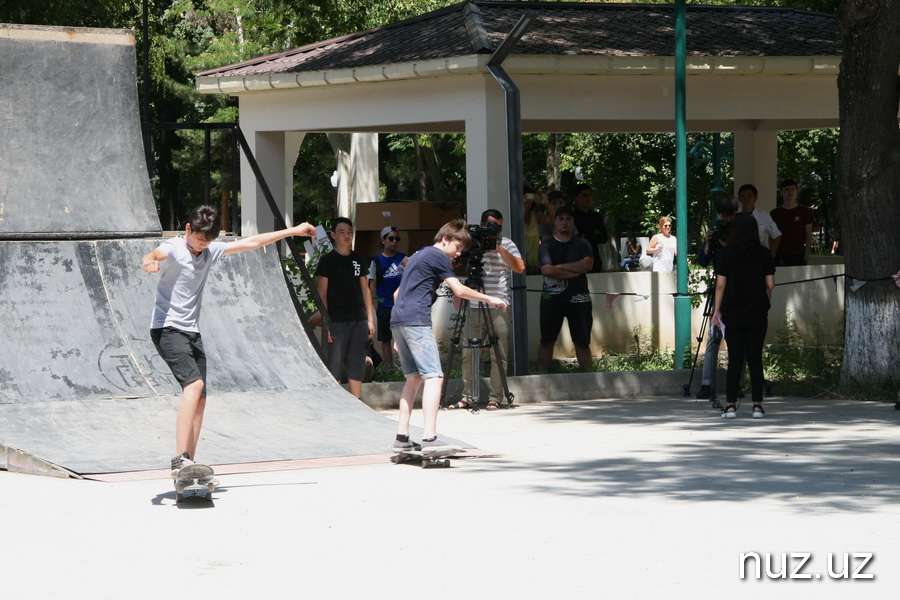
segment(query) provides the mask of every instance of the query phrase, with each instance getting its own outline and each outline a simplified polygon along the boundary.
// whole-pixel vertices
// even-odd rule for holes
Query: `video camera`
[[[711,252],[714,252],[721,248],[728,239],[730,235],[731,221],[721,220],[715,222],[712,233],[710,237],[710,246]]]
[[[469,277],[473,280],[479,280],[483,274],[483,257],[485,252],[496,250],[498,240],[496,236],[500,233],[501,227],[495,223],[490,222],[483,226],[479,224],[468,224],[467,229],[471,239],[470,247],[459,255],[457,259],[457,264],[466,266]]]
[[[471,239],[471,245],[467,252],[474,253],[495,250],[497,247],[497,240],[496,236],[500,233],[501,227],[495,223],[490,222],[483,226],[478,224],[470,224],[467,226]]]

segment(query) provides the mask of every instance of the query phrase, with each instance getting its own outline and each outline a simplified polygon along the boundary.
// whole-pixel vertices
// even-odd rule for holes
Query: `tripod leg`
[[[447,361],[446,375],[443,379],[440,400],[440,410],[446,409],[447,405],[446,396],[451,373],[454,365],[455,350],[460,347],[460,339],[467,319],[469,304],[469,300],[463,300],[457,312],[451,336],[451,341]]]
[[[507,408],[511,408],[514,402],[515,396],[509,391],[506,369],[506,345],[508,337],[508,321],[504,325],[507,335],[501,340],[496,328],[493,317],[496,315],[505,320],[505,315],[500,312],[492,312],[492,310],[482,305],[482,318],[487,331],[487,342],[486,346],[492,351],[492,362],[491,369],[497,369],[503,392],[503,397],[507,403]],[[496,392],[492,381],[491,389],[492,393]]]
[[[698,344],[695,354],[688,383],[683,387],[684,391],[684,397],[688,397],[691,395],[690,391],[701,347],[705,332],[711,316],[711,309],[713,305],[714,297],[714,291],[708,291],[706,302],[703,312],[703,316],[697,340]]]
[[[470,312],[466,330],[467,335],[463,347],[470,352],[468,380],[464,377],[463,386],[468,382],[470,391],[469,408],[474,413],[480,410],[480,386],[481,382],[480,371],[480,353],[482,346],[481,340],[483,325],[483,316],[480,308],[476,308],[474,315]],[[463,361],[465,361],[465,349],[464,351]]]

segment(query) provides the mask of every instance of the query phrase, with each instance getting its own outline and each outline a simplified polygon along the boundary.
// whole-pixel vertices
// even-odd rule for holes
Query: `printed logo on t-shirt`
[[[384,273],[384,279],[389,279],[398,278],[402,276],[402,268],[400,264],[396,263],[391,263]]]
[[[567,289],[568,285],[567,281],[544,276],[544,284],[543,288],[545,292],[551,295],[556,295],[561,293]]]
[[[361,276],[361,265],[358,261],[354,260],[353,259],[352,263],[354,270],[354,276]]]

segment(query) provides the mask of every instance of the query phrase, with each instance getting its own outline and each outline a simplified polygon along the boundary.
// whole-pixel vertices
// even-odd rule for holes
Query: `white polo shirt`
[[[750,213],[757,221],[760,241],[761,245],[768,247],[768,241],[778,238],[782,235],[780,231],[769,213],[762,210],[756,209]],[[739,212],[744,212],[742,208]]]

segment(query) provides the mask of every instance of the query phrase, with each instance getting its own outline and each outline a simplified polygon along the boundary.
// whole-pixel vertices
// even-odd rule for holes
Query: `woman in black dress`
[[[753,407],[752,418],[762,418],[766,414],[762,406],[764,381],[762,361],[762,352],[768,324],[767,318],[774,282],[775,265],[770,250],[760,244],[757,221],[751,214],[738,213],[734,218],[726,246],[720,250],[716,262],[717,275],[713,323],[722,328],[728,349],[728,365],[726,381],[727,405],[723,417],[736,418],[736,403],[742,364],[746,359],[750,376]]]

